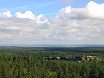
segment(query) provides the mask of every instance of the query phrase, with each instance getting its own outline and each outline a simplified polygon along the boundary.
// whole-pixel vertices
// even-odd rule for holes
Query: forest
[[[104,78],[104,48],[90,47],[54,47],[1,47],[0,50],[0,78]]]

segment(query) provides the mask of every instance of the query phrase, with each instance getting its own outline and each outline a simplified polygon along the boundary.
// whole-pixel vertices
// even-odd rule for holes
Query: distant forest
[[[0,78],[104,78],[104,48],[86,47],[72,47],[68,48],[62,47],[42,47],[0,47]]]

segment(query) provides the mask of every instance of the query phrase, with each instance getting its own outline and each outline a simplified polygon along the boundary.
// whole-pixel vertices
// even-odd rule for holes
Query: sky
[[[0,0],[0,45],[76,45],[91,44],[104,45],[104,22],[104,0]]]

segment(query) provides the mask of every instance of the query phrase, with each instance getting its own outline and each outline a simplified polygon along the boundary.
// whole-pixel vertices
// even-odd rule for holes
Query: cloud
[[[0,40],[1,44],[8,44],[12,43],[17,44],[54,44],[104,44],[104,25],[104,21],[103,14],[100,14],[100,12],[103,12],[103,4],[98,4],[94,2],[90,1],[85,7],[81,8],[71,8],[71,6],[68,6],[64,8],[60,9],[58,14],[50,19],[49,19],[42,14],[38,15],[36,15],[31,11],[20,12],[16,12],[15,16],[8,17],[10,13],[10,16],[12,12],[8,11],[9,12],[8,14],[3,14],[6,13],[6,12],[1,13],[2,16],[2,13],[5,17],[0,16]],[[92,7],[98,7],[96,10],[99,12],[94,13],[95,11],[95,8]]]
[[[19,18],[26,18],[31,19],[35,19],[35,15],[30,11],[27,11],[23,13],[19,12],[16,12],[15,16]]]
[[[60,15],[70,14],[72,9],[71,8],[70,6],[63,8],[59,11]]]
[[[45,17],[43,16],[45,15],[40,14],[42,15],[36,16],[30,11],[25,11],[24,13],[20,12],[16,12],[15,16],[18,18],[25,19],[30,19],[35,21],[33,22],[40,23],[44,23],[48,21],[49,20]]]
[[[11,43],[17,44],[21,44],[30,43],[42,40],[47,39],[48,30],[47,26],[48,28],[47,24],[43,23],[41,24],[37,23],[33,20],[27,19],[22,19],[15,17],[7,18],[9,17],[5,18],[1,17],[0,20],[0,40],[2,45],[2,43],[5,44],[3,43],[7,44],[5,43],[10,44],[10,43],[13,44]]]
[[[10,11],[4,11],[6,12],[1,12],[0,15],[2,17],[12,17],[13,16]]]
[[[93,18],[100,18],[104,19],[104,3],[100,4],[94,3],[96,2],[90,1],[92,2],[89,2],[86,8],[89,16]]]
[[[99,11],[99,12],[94,15],[93,14],[93,7],[91,12],[91,10],[89,11],[88,9],[92,9],[89,6],[90,3],[90,6],[94,6],[94,7],[97,5],[92,4],[92,0],[91,2],[89,2],[87,6],[82,8],[71,8],[70,6],[63,8],[60,10],[58,15],[53,18],[50,22],[51,30],[52,31],[51,34],[52,32],[51,36],[53,39],[60,40],[58,39],[65,41],[69,41],[69,43],[78,43],[78,42],[82,43],[86,43],[86,44],[88,43],[97,44],[95,43],[99,44],[104,43],[103,41],[104,37],[103,38],[104,32],[103,34],[104,26],[103,28],[104,21],[103,23],[104,19],[103,16],[104,14],[100,14],[100,12],[103,12],[103,8],[101,7],[95,9]],[[95,4],[103,6],[101,5],[103,4],[97,4],[97,3]],[[90,12],[91,14],[88,13]],[[94,1],[93,3],[95,3]]]
[[[61,9],[59,13],[60,15],[64,15],[69,14],[70,17],[78,16],[79,17],[84,17],[93,18],[104,19],[104,3],[100,4],[95,3],[94,1],[90,1],[86,6],[87,7],[79,8],[72,8],[69,6],[66,7]]]
[[[43,17],[45,16],[41,14],[41,15],[36,16],[35,21],[40,24],[45,23],[49,22],[48,21],[47,17]]]

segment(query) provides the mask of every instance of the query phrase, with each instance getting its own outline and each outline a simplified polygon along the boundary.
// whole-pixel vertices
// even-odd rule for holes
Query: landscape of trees
[[[104,78],[104,52],[103,54],[104,48],[85,48],[62,48],[64,49],[60,48],[31,48],[25,47],[27,48],[19,48],[15,47],[17,48],[1,48],[0,51],[0,78]],[[79,58],[87,57],[88,56],[94,56],[94,59],[86,60],[88,59],[83,60],[83,59],[79,61],[62,59],[47,59],[46,57],[50,58],[51,57],[55,58],[58,57],[63,58],[61,57],[66,57],[70,59]]]

